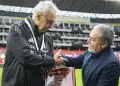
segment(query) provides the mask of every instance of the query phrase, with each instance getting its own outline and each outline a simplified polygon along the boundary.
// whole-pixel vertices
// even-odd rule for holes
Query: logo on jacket
[[[33,37],[32,39],[31,37],[28,41],[28,42],[33,43],[34,43]]]
[[[29,39],[28,40],[29,44],[30,42],[30,51],[33,55],[35,52],[35,50],[34,41],[32,37]]]

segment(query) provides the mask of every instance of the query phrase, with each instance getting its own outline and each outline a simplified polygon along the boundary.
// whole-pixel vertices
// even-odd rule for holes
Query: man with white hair
[[[2,86],[45,86],[45,80],[47,76],[47,72],[49,68],[49,67],[53,67],[55,65],[59,65],[59,63],[61,63],[59,56],[60,51],[58,51],[53,57],[53,43],[51,38],[45,33],[48,29],[52,27],[54,22],[55,22],[56,17],[56,13],[58,10],[58,8],[50,1],[40,1],[39,4],[34,7],[33,11],[33,15],[26,18],[18,23],[12,25],[9,31],[8,37],[7,40],[6,54],[5,59],[5,63],[3,68],[2,81]]]
[[[83,54],[82,54],[75,58],[71,58],[63,55],[60,55],[68,60],[69,61],[65,63],[66,66],[78,68],[82,69],[82,74],[83,86],[118,86],[118,83],[120,71],[120,65],[118,60],[111,47],[110,47],[112,44],[114,38],[114,34],[111,27],[107,25],[103,24],[98,24],[100,25],[96,25],[93,30],[92,30],[90,34],[90,38],[88,40],[88,46],[89,46],[87,51]]]

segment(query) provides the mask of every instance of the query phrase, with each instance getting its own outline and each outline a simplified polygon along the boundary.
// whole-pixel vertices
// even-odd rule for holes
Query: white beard
[[[99,47],[95,50],[92,48],[88,47],[88,51],[92,53],[99,53],[100,51],[100,46],[97,46]]]

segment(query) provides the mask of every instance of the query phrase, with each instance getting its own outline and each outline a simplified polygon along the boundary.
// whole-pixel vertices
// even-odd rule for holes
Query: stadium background
[[[115,32],[115,39],[113,44],[112,47],[115,53],[118,57],[119,60],[120,58],[120,53],[119,55],[120,47],[120,6],[120,2],[116,0],[50,0],[52,1],[56,4],[61,11],[58,15],[56,22],[53,28],[47,32],[48,34],[49,35],[53,37],[54,43],[54,52],[61,48],[63,49],[64,54],[75,57],[80,54],[84,52],[87,48],[88,47],[87,42],[88,37],[90,32],[96,24],[101,23],[107,24],[111,26]],[[0,65],[0,79],[1,81],[1,77],[2,67],[4,63],[4,57],[6,49],[6,40],[10,25],[24,19],[25,16],[31,15],[32,9],[40,0],[5,0],[0,0]],[[76,80],[76,86],[82,86],[81,75],[81,74],[80,70],[75,70]],[[41,0],[41,1],[45,1],[43,0]]]

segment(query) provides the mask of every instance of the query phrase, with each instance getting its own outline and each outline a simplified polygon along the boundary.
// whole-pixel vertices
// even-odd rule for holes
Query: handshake
[[[53,64],[58,65],[65,65],[65,62],[69,61],[61,56],[62,50],[61,49],[54,55],[54,59],[55,63]]]

